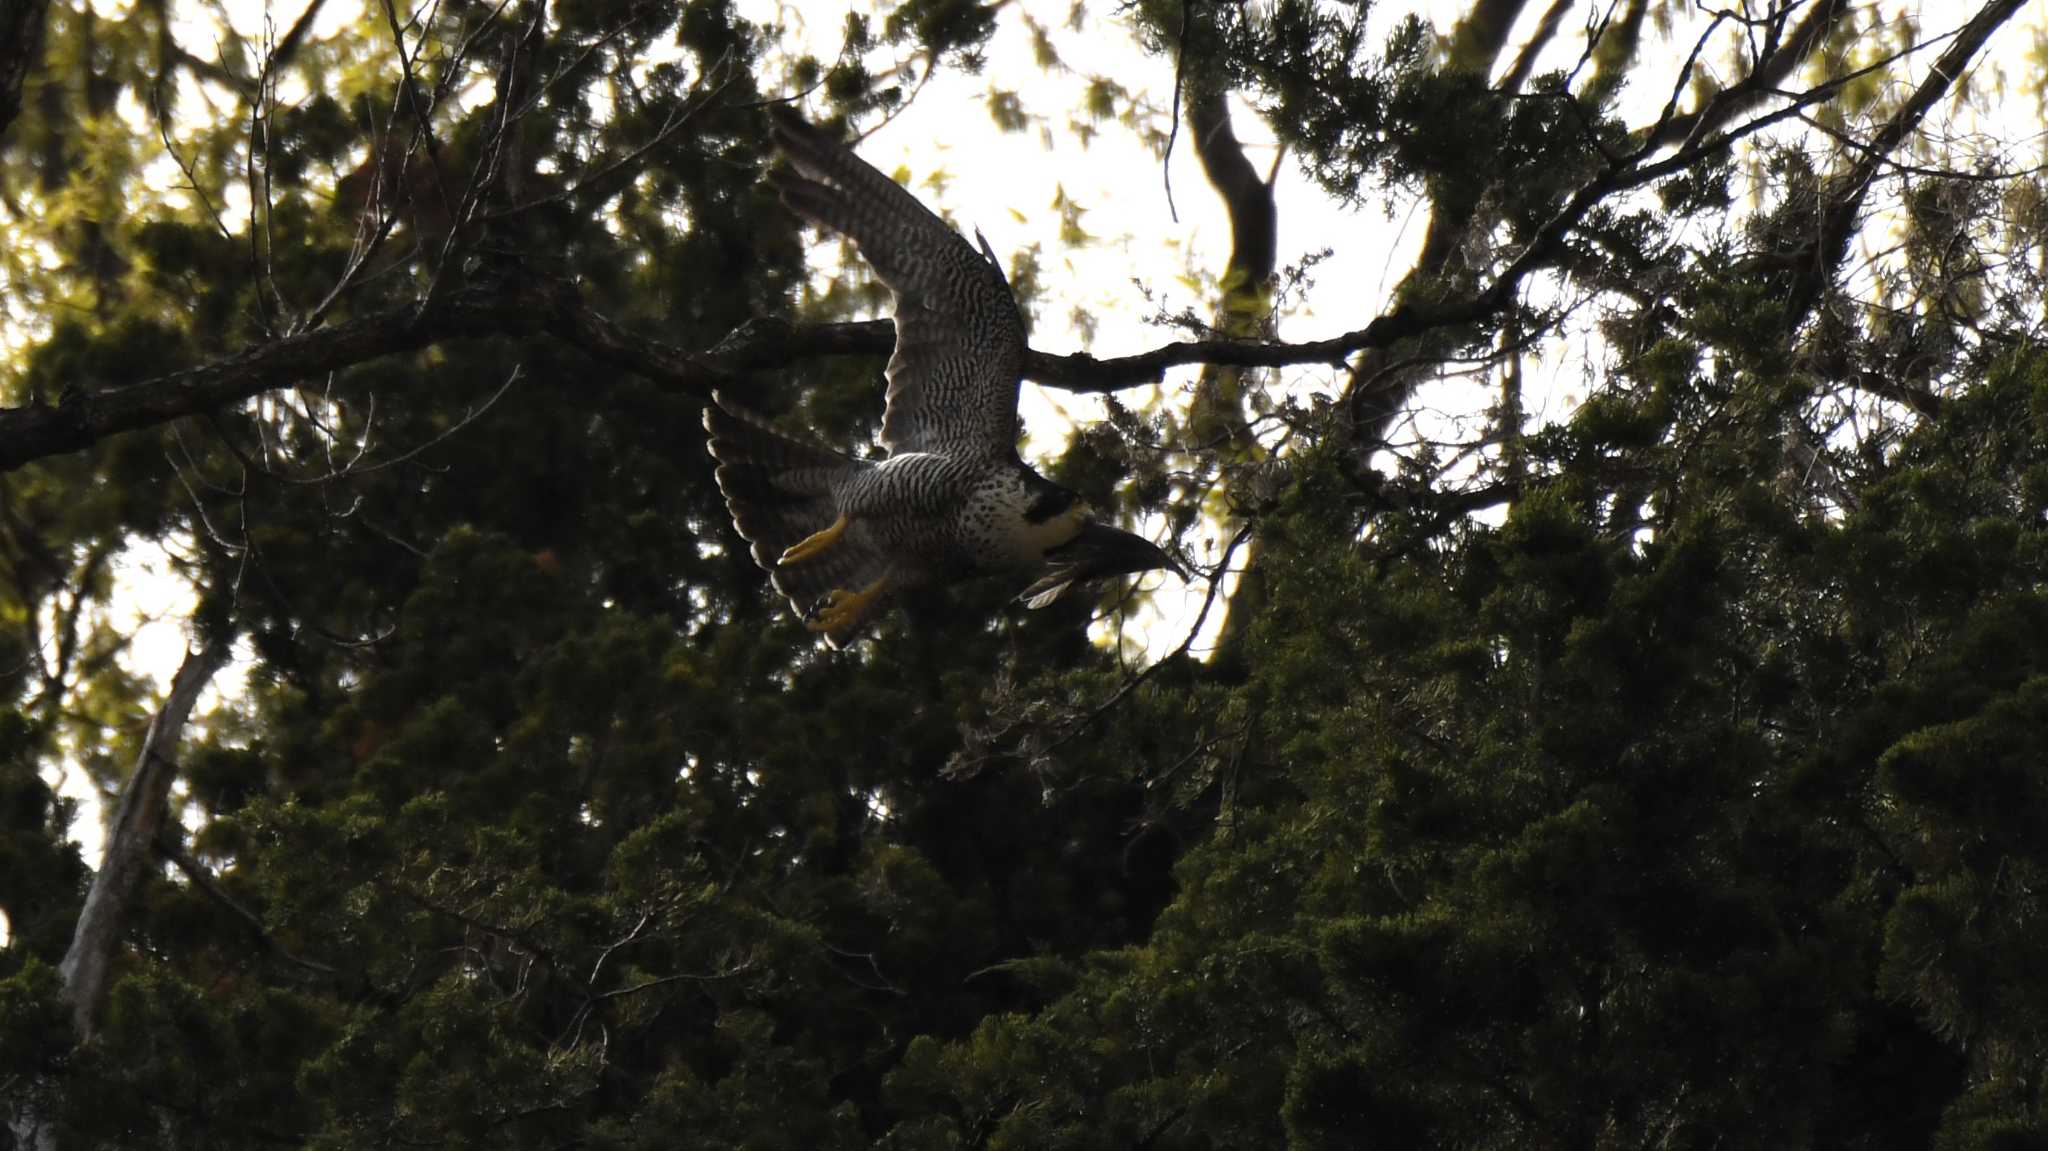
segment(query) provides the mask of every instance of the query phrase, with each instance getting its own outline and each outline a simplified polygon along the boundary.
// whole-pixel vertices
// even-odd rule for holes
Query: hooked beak
[[[1168,570],[1186,580],[1187,576],[1181,566],[1151,541],[1132,533],[1090,520],[1073,540],[1046,553],[1049,561],[1064,566],[1070,565],[1079,570],[1078,579],[1091,579],[1158,569]]]
[[[1138,535],[1090,521],[1072,541],[1045,552],[1048,571],[1019,596],[1033,609],[1047,606],[1074,584],[1107,577],[1159,569],[1169,571],[1185,581],[1189,576],[1183,567],[1152,542]]]

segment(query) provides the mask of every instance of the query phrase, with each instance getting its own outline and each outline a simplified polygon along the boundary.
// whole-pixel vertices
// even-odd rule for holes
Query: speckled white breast
[[[978,563],[985,567],[1037,567],[1043,563],[1045,551],[1075,539],[1087,517],[1087,509],[1080,504],[1034,524],[1025,515],[1036,495],[1015,472],[995,472],[977,484],[959,512],[959,534],[975,552]]]

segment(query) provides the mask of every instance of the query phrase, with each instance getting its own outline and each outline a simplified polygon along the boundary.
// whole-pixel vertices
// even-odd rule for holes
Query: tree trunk
[[[21,92],[28,74],[39,60],[47,11],[47,0],[0,0],[0,138],[4,135],[20,111]]]

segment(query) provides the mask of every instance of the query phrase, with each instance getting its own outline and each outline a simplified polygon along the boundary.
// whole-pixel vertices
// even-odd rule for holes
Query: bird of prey
[[[1033,607],[1045,607],[1078,582],[1162,568],[1184,576],[1180,566],[1147,539],[1095,521],[1078,495],[1039,476],[1017,457],[1018,395],[1026,347],[1016,300],[984,239],[978,251],[906,190],[789,109],[770,110],[774,137],[791,168],[768,177],[786,206],[820,226],[850,237],[894,296],[895,332],[880,439],[888,458],[866,461],[780,433],[718,392],[704,419],[719,485],[738,532],[808,626],[839,648],[887,601],[985,573],[1035,577],[1019,597]]]

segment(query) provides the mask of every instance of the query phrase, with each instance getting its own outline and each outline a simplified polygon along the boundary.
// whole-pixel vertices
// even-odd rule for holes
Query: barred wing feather
[[[786,204],[803,216],[851,238],[895,298],[896,345],[886,370],[888,385],[881,440],[892,454],[916,452],[995,458],[1014,457],[1018,428],[1016,405],[1025,349],[1021,320],[1014,299],[1000,269],[907,191],[786,107],[771,111],[776,138],[796,170],[772,179]]]

